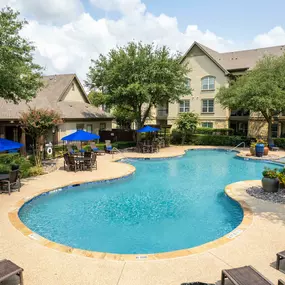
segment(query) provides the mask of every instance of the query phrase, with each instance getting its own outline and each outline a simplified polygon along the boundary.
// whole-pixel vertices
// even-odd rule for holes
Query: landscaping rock
[[[246,192],[250,195],[258,199],[263,199],[261,200],[269,201],[275,203],[285,204],[285,189],[281,189],[277,192],[273,193],[274,192],[266,192],[262,187],[258,186],[254,186],[247,189]]]

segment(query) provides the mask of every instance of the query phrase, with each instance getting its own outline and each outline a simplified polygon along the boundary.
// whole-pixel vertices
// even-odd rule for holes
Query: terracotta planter
[[[264,190],[264,191],[269,192],[277,192],[279,189],[279,183],[280,185],[278,178],[269,178],[263,177],[262,180],[262,186]]]
[[[269,149],[268,147],[264,147],[264,154],[265,156],[268,155]]]

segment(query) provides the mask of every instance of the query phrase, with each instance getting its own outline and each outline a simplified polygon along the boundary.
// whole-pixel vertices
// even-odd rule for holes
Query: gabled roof
[[[60,75],[44,76],[43,79],[44,86],[39,90],[36,97],[31,102],[20,101],[18,105],[11,102],[7,102],[1,98],[0,101],[0,120],[16,120],[20,118],[20,113],[28,110],[29,106],[32,107],[56,110],[61,113],[63,119],[77,119],[106,118],[113,119],[112,115],[105,112],[95,106],[91,105],[85,92],[76,74],[64,74]],[[85,102],[81,102],[65,101],[63,100],[71,85],[74,80],[77,82],[82,92],[82,95]]]
[[[212,50],[211,49],[207,47],[202,45],[199,43],[195,41],[191,46],[186,52],[183,56],[180,62],[183,62],[184,60],[188,55],[192,49],[196,46],[206,54],[221,70],[226,74],[230,73],[215,59],[214,53],[218,53],[216,51]]]
[[[254,68],[257,62],[261,59],[266,55],[270,55],[281,56],[285,53],[285,45],[263,48],[247,50],[228,52],[224,53],[220,53],[209,48],[199,43],[195,42],[193,44],[184,55],[181,61],[185,59],[194,46],[198,46],[206,55],[224,71],[226,70],[226,74],[233,70],[245,70]]]

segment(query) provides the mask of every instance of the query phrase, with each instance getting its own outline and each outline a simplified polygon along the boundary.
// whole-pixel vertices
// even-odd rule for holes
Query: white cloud
[[[83,12],[83,6],[80,0],[27,0],[0,0],[0,7],[9,6],[20,11],[27,17],[38,21],[41,23],[50,23],[61,24],[66,23],[75,19]]]
[[[282,27],[278,26],[275,27],[268,32],[263,34],[261,34],[255,37],[253,42],[254,46],[259,47],[265,47],[277,45],[284,45],[285,43],[285,31]]]
[[[125,15],[136,14],[143,14],[146,10],[146,6],[139,0],[90,0],[91,3],[97,7],[102,9],[106,11],[117,11]]]

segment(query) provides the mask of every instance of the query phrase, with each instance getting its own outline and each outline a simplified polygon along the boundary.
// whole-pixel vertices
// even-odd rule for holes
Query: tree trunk
[[[186,137],[186,133],[183,132],[182,135],[182,140],[181,144],[184,145],[185,143]]]
[[[267,135],[268,144],[272,139],[272,119],[271,116],[268,120],[268,137]]]

